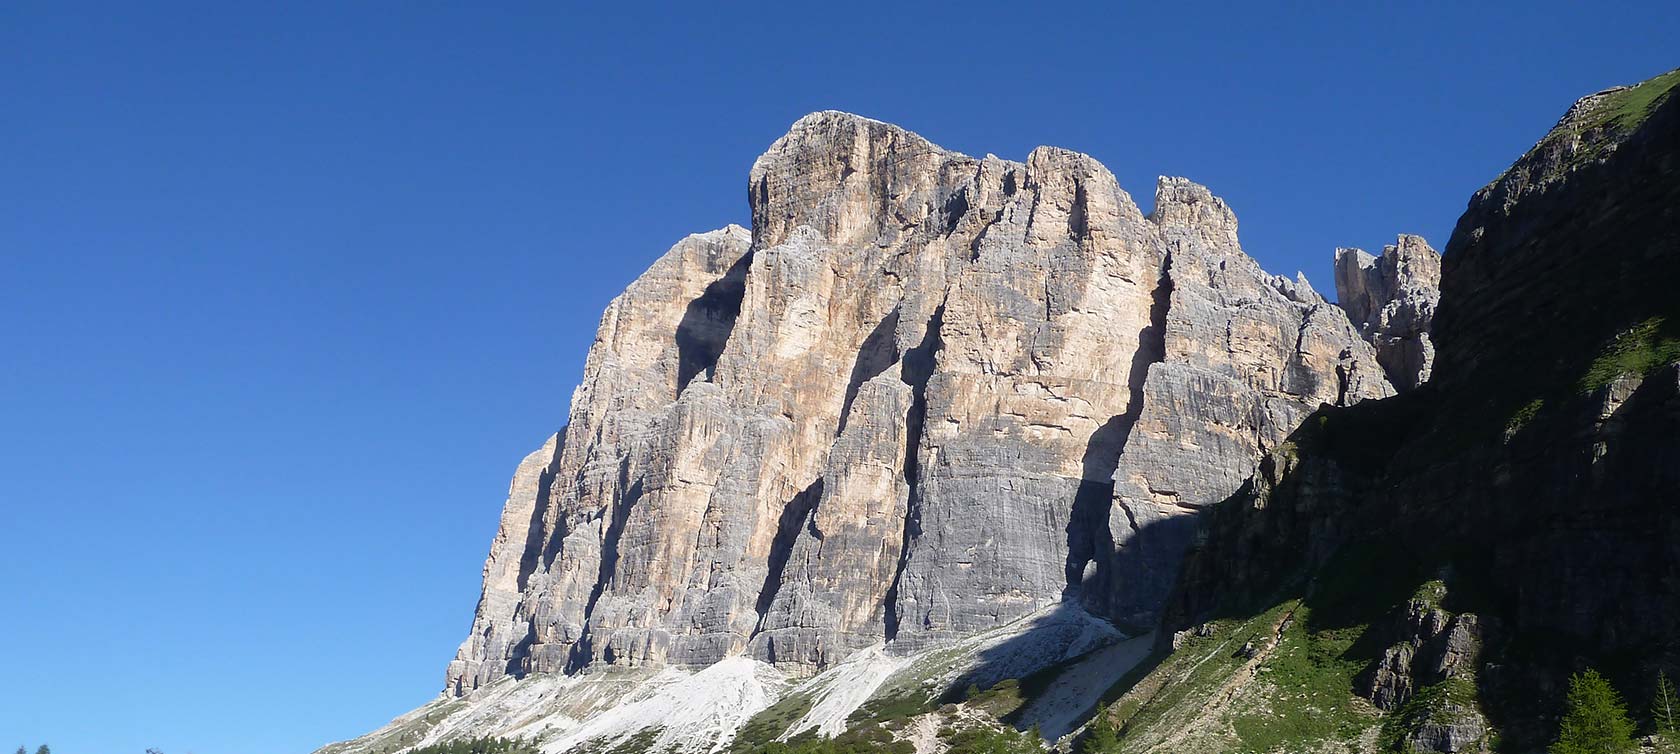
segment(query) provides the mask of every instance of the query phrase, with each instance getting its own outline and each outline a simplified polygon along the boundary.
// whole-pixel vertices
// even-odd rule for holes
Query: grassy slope
[[[1367,749],[1381,726],[1380,712],[1352,694],[1354,679],[1369,663],[1357,645],[1368,625],[1327,625],[1308,602],[1293,598],[1248,618],[1217,621],[1203,628],[1204,636],[1192,636],[1120,698],[1103,714],[1103,720],[1120,731],[1120,752],[1240,752],[1351,751]]]
[[[1622,136],[1636,129],[1655,108],[1665,100],[1680,83],[1680,68],[1634,86],[1608,92],[1570,122],[1555,130],[1542,140],[1540,147],[1570,141],[1578,142],[1579,146],[1574,159],[1563,162],[1560,166],[1566,168],[1594,160],[1604,155],[1607,148],[1617,143]]]

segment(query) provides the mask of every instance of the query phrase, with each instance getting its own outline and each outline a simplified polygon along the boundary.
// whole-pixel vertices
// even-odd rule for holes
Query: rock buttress
[[[827,111],[802,118],[755,163],[748,180],[753,231],[731,228],[682,241],[608,307],[564,432],[520,468],[486,572],[485,590],[471,635],[450,667],[449,689],[461,694],[506,674],[577,670],[594,664],[705,664],[743,653],[798,673],[813,672],[870,643],[908,649],[994,627],[1067,599],[1128,625],[1141,624],[1159,608],[1186,539],[1172,526],[1140,535],[1152,518],[1180,517],[1236,488],[1287,423],[1322,402],[1346,403],[1391,392],[1372,353],[1340,312],[1303,284],[1267,275],[1236,246],[1234,217],[1206,188],[1163,178],[1154,217],[1145,217],[1102,165],[1080,153],[1040,147],[1023,163],[951,153],[897,126]]]

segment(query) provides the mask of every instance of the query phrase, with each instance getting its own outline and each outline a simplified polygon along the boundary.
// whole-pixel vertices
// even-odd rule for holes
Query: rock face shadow
[[[1165,513],[1153,504],[1131,507],[1123,501],[1116,501],[1126,515],[1129,533],[1119,538],[1118,546],[1111,549],[1096,581],[1102,588],[1101,598],[1089,600],[1102,608],[1102,614],[1124,630],[1135,633],[1155,628],[1178,580],[1184,559],[1194,543],[1203,518],[1200,513],[1175,512]]]
[[[1065,568],[1066,584],[1064,599],[1079,599],[1095,611],[1103,612],[1114,585],[1106,583],[1117,573],[1126,573],[1108,566],[1115,551],[1115,537],[1109,523],[1114,503],[1114,476],[1131,434],[1144,409],[1146,383],[1151,365],[1164,360],[1167,318],[1174,287],[1171,272],[1172,258],[1170,252],[1162,260],[1156,286],[1151,295],[1150,321],[1138,334],[1138,344],[1128,370],[1129,399],[1125,413],[1112,417],[1094,432],[1088,441],[1082,460],[1082,475],[1075,496],[1067,529],[1068,556]],[[1131,541],[1143,534],[1133,520]]]
[[[920,466],[922,438],[927,408],[927,387],[937,363],[938,353],[943,345],[943,329],[945,305],[942,301],[931,316],[921,343],[905,352],[901,360],[901,381],[912,389],[912,401],[906,417],[907,437],[903,473],[907,488],[906,510],[898,559],[893,578],[883,600],[884,639],[889,643],[897,638],[902,619],[899,609],[899,597],[901,582],[913,544],[922,535],[921,510]]]
[[[1065,704],[1077,701],[1081,709],[1071,709],[1057,715],[1059,726],[1071,731],[1091,718],[1098,710],[1114,684],[1122,679],[1133,665],[1150,661],[1149,638],[1128,636],[1077,603],[1064,602],[1024,619],[1019,632],[976,651],[971,665],[955,678],[940,697],[940,702],[958,702],[1012,679],[1023,702],[1017,709],[1003,716],[1001,721],[1025,732],[1040,720],[1028,719],[1037,701],[1058,693],[1067,696],[1053,703]],[[1144,644],[1119,653],[1110,651],[1131,638]],[[1123,661],[1125,665],[1096,667],[1088,662]],[[1067,731],[1046,730],[1042,731],[1053,736]],[[1084,687],[1073,694],[1069,684]]]
[[[570,674],[579,671],[592,660],[594,637],[590,631],[590,620],[605,588],[612,583],[616,575],[619,561],[619,547],[630,512],[640,500],[644,490],[642,481],[638,479],[631,485],[611,511],[611,518],[604,536],[597,578],[584,610],[584,631],[578,642],[573,645],[566,672]]]
[[[1072,505],[1071,515],[1066,529],[1068,549],[1066,568],[1067,587],[1063,598],[1078,598],[1084,593],[1087,580],[1096,576],[1085,572],[1101,555],[1113,550],[1113,537],[1108,525],[1114,490],[1113,475],[1135,417],[1126,414],[1112,417],[1094,432],[1088,442],[1082,461],[1082,473]]]
[[[844,432],[851,407],[862,384],[879,375],[896,363],[899,357],[894,339],[900,316],[900,307],[895,308],[873,329],[860,346],[850,373],[836,432],[836,437]]]
[[[765,580],[755,603],[759,624],[758,628],[762,631],[764,619],[776,596],[780,591],[787,562],[791,556],[799,531],[813,525],[809,519],[822,495],[825,480],[819,477],[789,501],[783,508],[778,521],[777,531],[770,550]],[[812,528],[811,532],[819,541],[822,537]]]
[[[745,280],[754,254],[749,252],[738,259],[724,275],[707,286],[701,295],[688,304],[674,336],[678,351],[678,368],[675,396],[679,394],[694,377],[702,373],[710,380],[718,360],[728,340],[740,311],[745,291]]]

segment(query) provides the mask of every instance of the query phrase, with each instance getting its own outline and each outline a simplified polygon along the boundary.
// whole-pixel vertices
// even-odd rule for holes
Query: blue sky
[[[0,644],[7,676],[0,707],[0,747],[49,742],[57,754],[296,754],[373,728],[432,697],[467,625],[507,479],[518,459],[561,425],[601,308],[681,235],[746,221],[745,175],[754,157],[803,113],[833,107],[899,123],[951,149],[1019,158],[1041,143],[1095,154],[1146,207],[1157,173],[1184,175],[1210,186],[1239,212],[1246,248],[1274,273],[1304,270],[1325,291],[1334,246],[1378,247],[1403,230],[1442,244],[1470,194],[1534,142],[1577,96],[1680,66],[1680,4],[1449,3],[1406,10],[1174,8],[1172,3],[1067,5],[965,3],[951,6],[686,4],[682,12],[622,2],[591,10],[560,3],[308,3],[0,3],[0,523]]]

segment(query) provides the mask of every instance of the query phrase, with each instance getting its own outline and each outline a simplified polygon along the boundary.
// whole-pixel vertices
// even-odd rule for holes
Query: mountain
[[[1471,200],[1446,249],[1432,331],[1435,359],[1429,382],[1396,398],[1320,410],[1267,455],[1251,484],[1215,509],[1164,618],[1167,638],[1156,665],[1100,718],[1121,733],[1117,751],[1541,751],[1554,739],[1570,674],[1591,667],[1608,675],[1636,712],[1647,709],[1659,673],[1676,673],[1680,612],[1680,304],[1672,286],[1680,269],[1680,100],[1680,70],[1639,85],[1600,92],[1578,101],[1544,139]]]
[[[366,736],[322,749],[323,754],[379,754],[485,735],[526,738],[547,752],[768,751],[776,739],[823,751],[1032,751],[1047,741],[1067,751],[1538,751],[1550,740],[1570,673],[1597,666],[1641,708],[1660,669],[1675,670],[1677,534],[1672,509],[1680,484],[1680,301],[1670,290],[1680,258],[1680,107],[1669,94],[1680,73],[1583,98],[1531,152],[1474,197],[1442,255],[1406,234],[1379,256],[1344,248],[1334,255],[1339,306],[1296,279],[1269,275],[1240,250],[1234,213],[1203,186],[1162,177],[1147,215],[1090,156],[1041,146],[1021,162],[952,153],[898,127],[835,111],[802,117],[750,169],[751,228],[729,227],[683,239],[607,307],[564,428],[518,466],[485,569],[483,595],[438,699]]]
[[[1441,257],[1421,236],[1401,235],[1396,244],[1385,247],[1381,256],[1373,256],[1357,248],[1336,249],[1334,271],[1339,303],[1373,346],[1391,384],[1401,393],[1417,387],[1430,378],[1435,353],[1430,331],[1439,297]]]
[[[750,169],[751,230],[732,226],[683,239],[607,307],[570,409],[568,426],[519,464],[488,560],[472,630],[449,667],[443,708],[457,710],[422,736],[448,736],[456,717],[542,682],[616,684],[604,699],[645,692],[655,678],[728,666],[744,695],[737,718],[786,695],[784,689],[862,656],[893,665],[965,642],[1009,639],[959,675],[984,687],[1154,629],[1202,510],[1239,490],[1261,459],[1314,409],[1393,394],[1376,353],[1342,311],[1301,280],[1268,275],[1239,248],[1234,213],[1201,185],[1163,177],[1147,217],[1095,159],[1062,149],[1036,148],[1023,163],[949,152],[906,130],[842,112],[805,116]],[[558,723],[541,704],[467,729],[573,741],[589,709]],[[412,739],[378,734],[342,750],[382,751]],[[679,742],[708,745],[733,733],[719,721],[716,735]]]

